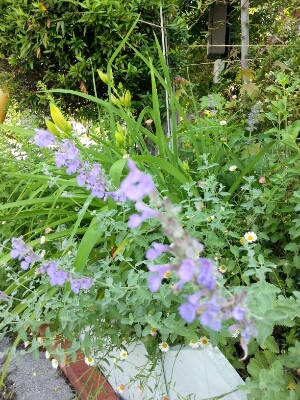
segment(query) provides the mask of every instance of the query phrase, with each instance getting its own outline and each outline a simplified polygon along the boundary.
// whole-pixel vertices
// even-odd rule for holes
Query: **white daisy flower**
[[[233,172],[238,168],[234,165],[233,165],[229,167],[229,171]]]
[[[218,123],[222,126],[223,126],[227,124],[227,121],[226,120],[222,120]]]
[[[199,346],[199,341],[197,341],[191,340],[189,344],[190,347],[193,348],[198,348]]]
[[[42,344],[43,342],[43,338],[41,337],[39,337],[36,339],[38,343]]]
[[[166,352],[169,351],[169,345],[167,343],[163,342],[159,344],[159,348],[162,352]]]
[[[221,206],[220,209],[221,212],[225,211],[225,207]]]
[[[24,348],[27,348],[29,346],[30,342],[29,341],[25,341],[24,344]]]
[[[52,359],[51,364],[52,362],[52,367],[56,369],[58,368],[58,361],[56,359]]]
[[[223,275],[227,270],[227,267],[226,266],[222,264],[222,265],[219,266],[218,269]]]
[[[151,336],[156,336],[157,334],[157,329],[155,328],[151,328],[150,333]]]
[[[44,244],[46,241],[46,237],[45,236],[41,236],[40,240],[40,244]]]
[[[117,387],[117,392],[120,393],[124,393],[126,389],[124,385],[122,384]]]
[[[131,156],[129,154],[125,154],[124,156],[123,154],[123,159],[127,159]]]
[[[48,359],[50,358],[50,354],[47,350],[45,353],[45,358]]]
[[[199,344],[201,348],[205,348],[210,342],[210,341],[205,335],[203,338],[202,336],[199,340]]]
[[[120,353],[120,359],[125,360],[127,358],[128,354],[125,350],[122,350]]]
[[[244,236],[245,240],[247,240],[247,242],[252,243],[256,241],[257,241],[257,235],[253,232],[246,232]]]
[[[214,216],[210,216],[208,217],[207,218],[208,223],[209,222],[213,221],[215,217]]]
[[[86,357],[85,355],[84,359],[85,363],[89,366],[94,366],[96,364],[94,359],[91,357]]]

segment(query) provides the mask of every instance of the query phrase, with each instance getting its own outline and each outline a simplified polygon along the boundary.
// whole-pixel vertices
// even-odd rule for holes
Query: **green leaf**
[[[273,336],[270,336],[265,340],[264,345],[267,349],[274,353],[279,353],[279,348]]]
[[[83,272],[88,258],[90,253],[103,234],[104,232],[100,230],[99,223],[96,218],[92,220],[90,225],[86,231],[80,243],[76,256],[74,260],[74,267],[76,272]]]
[[[272,334],[274,325],[270,323],[267,323],[263,321],[260,321],[257,325],[258,334],[257,339],[259,345],[263,345],[267,337],[271,335]]]

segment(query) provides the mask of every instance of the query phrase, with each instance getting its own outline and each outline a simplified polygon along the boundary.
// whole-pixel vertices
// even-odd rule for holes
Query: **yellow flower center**
[[[168,346],[167,343],[162,343],[162,347],[165,348],[169,347]]]
[[[93,359],[90,357],[88,357],[87,360],[89,363],[93,362]]]

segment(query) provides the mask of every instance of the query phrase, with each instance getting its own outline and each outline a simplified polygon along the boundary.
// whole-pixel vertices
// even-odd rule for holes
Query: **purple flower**
[[[187,302],[182,304],[178,309],[180,315],[186,322],[191,323],[195,319],[197,310],[200,308],[199,301],[200,297],[204,294],[204,291],[200,291],[198,292],[197,292],[192,295],[187,296]]]
[[[36,262],[41,261],[41,258],[35,253],[34,253],[33,249],[29,246],[23,241],[22,236],[18,237],[20,238],[12,238],[12,249],[10,253],[11,257],[13,258],[17,258],[19,261],[23,259],[23,260],[20,265],[21,269],[26,270],[29,268],[30,264]]]
[[[55,136],[53,134],[46,130],[39,129],[35,129],[36,133],[34,137],[34,140],[37,145],[42,148],[45,147],[49,146],[51,143],[51,142],[55,140]]]
[[[28,245],[22,240],[22,236],[18,237],[20,238],[12,238],[12,248],[13,248],[10,254],[12,258],[18,258],[18,260],[21,260],[28,252]]]
[[[161,278],[158,275],[152,274],[148,276],[148,286],[151,292],[154,292],[158,290],[160,286],[161,282]]]
[[[50,279],[50,283],[52,287],[53,286],[57,284],[60,285],[62,285],[69,279],[70,275],[68,272],[64,271],[58,271],[54,273],[53,272],[50,276],[49,274]]]
[[[152,217],[156,217],[156,218],[160,216],[160,213],[147,206],[146,206],[143,202],[139,201],[136,204],[136,208],[138,211],[142,211],[142,215],[136,214],[132,214],[129,219],[128,223],[128,227],[131,228],[135,228],[142,224],[145,220]]]
[[[138,201],[142,199],[145,196],[156,190],[153,182],[152,177],[140,171],[132,160],[128,160],[128,166],[130,170],[129,174],[126,177],[122,182],[119,191],[117,192],[119,196],[122,195],[126,196],[129,200]]]
[[[199,284],[211,290],[213,289],[216,283],[216,279],[213,275],[214,271],[214,265],[210,259],[202,258],[199,259],[200,272],[197,279]]]
[[[47,264],[42,264],[40,268],[40,272],[43,273],[47,272],[47,274],[50,278],[50,285],[53,286],[57,284],[59,285],[63,285],[70,277],[70,273],[69,273],[65,271],[58,271],[57,269],[57,265],[55,261],[52,261]]]
[[[6,293],[0,290],[0,301],[8,301],[9,299],[7,295],[5,294]]]
[[[150,272],[155,272],[155,274],[153,274],[148,277],[148,285],[151,292],[154,292],[158,290],[165,273],[173,268],[174,267],[170,264],[165,264],[167,265],[149,265],[147,266]]]
[[[248,114],[247,121],[248,127],[245,129],[251,132],[252,131],[257,130],[257,129],[256,125],[259,123],[261,112],[262,103],[259,100],[251,109],[250,113]]]
[[[88,162],[85,163],[81,163],[81,167],[76,171],[79,172],[78,176],[76,177],[78,185],[82,186],[86,185],[86,189],[92,190],[92,196],[105,199],[109,193],[107,191],[108,187],[108,183],[105,175],[105,171],[102,169],[98,163],[93,164],[91,168]]]
[[[181,284],[180,288],[184,283],[192,281],[194,277],[195,269],[195,265],[193,261],[189,259],[185,259],[181,264],[178,271],[178,275],[181,280],[177,285],[177,288],[180,282]]]
[[[88,290],[92,284],[93,283],[93,279],[91,278],[82,278],[80,279],[71,279],[70,282],[71,286],[71,290],[76,294],[78,294],[80,289]]]
[[[160,256],[161,254],[170,250],[170,246],[155,242],[152,243],[153,248],[149,248],[146,253],[146,257],[148,260],[152,260]]]
[[[213,311],[207,310],[202,313],[199,319],[202,325],[206,326],[212,329],[213,330],[219,331],[221,328],[222,324],[222,320],[219,315],[219,314]]]
[[[201,314],[199,319],[202,325],[207,326],[213,330],[215,330],[219,331],[221,328],[224,315],[221,305],[223,298],[219,296],[219,292],[214,292],[209,300],[203,303],[201,309],[205,309]]]
[[[192,304],[188,303],[183,303],[178,309],[180,315],[186,322],[191,323],[193,322],[196,316],[196,309]]]
[[[82,163],[80,158],[78,149],[75,146],[72,142],[67,139],[64,139],[60,145],[61,149],[60,150],[56,152],[55,156],[56,164],[57,168],[60,168],[65,165],[67,174],[70,175],[75,172],[81,167]]]
[[[51,267],[53,272],[53,270],[56,271],[56,262],[54,261],[49,261],[51,262],[41,264],[39,270],[40,273],[46,273],[49,267]]]
[[[233,318],[238,321],[242,321],[244,319],[246,311],[245,309],[240,307],[241,306],[236,306],[233,311],[232,314]]]
[[[257,336],[258,331],[257,333],[257,329],[250,325],[252,324],[247,324],[244,331],[241,334],[241,336],[244,340],[246,345],[247,344],[248,346],[251,336]]]

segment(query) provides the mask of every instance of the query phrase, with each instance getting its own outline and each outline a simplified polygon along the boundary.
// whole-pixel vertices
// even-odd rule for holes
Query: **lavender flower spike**
[[[10,253],[10,254],[12,258],[16,258],[20,261],[23,260],[20,265],[20,266],[23,270],[27,270],[29,268],[30,264],[36,262],[41,261],[41,258],[35,253],[34,253],[33,249],[29,246],[23,241],[22,236],[18,237],[20,238],[12,238],[12,249]]]
[[[143,197],[151,193],[156,191],[156,189],[153,182],[152,177],[142,172],[138,169],[133,161],[129,159],[128,164],[130,171],[126,178],[122,182],[119,190],[117,193],[120,197],[125,196],[130,200],[135,201],[142,200]]]
[[[70,279],[71,289],[74,293],[74,294],[78,294],[80,289],[87,290],[88,290],[93,283],[93,279],[91,278],[83,278],[79,279]]]
[[[51,142],[55,140],[55,136],[53,134],[46,130],[39,129],[35,129],[36,135],[35,133],[34,140],[37,145],[38,146],[42,148],[44,147],[48,147],[51,143]]]

